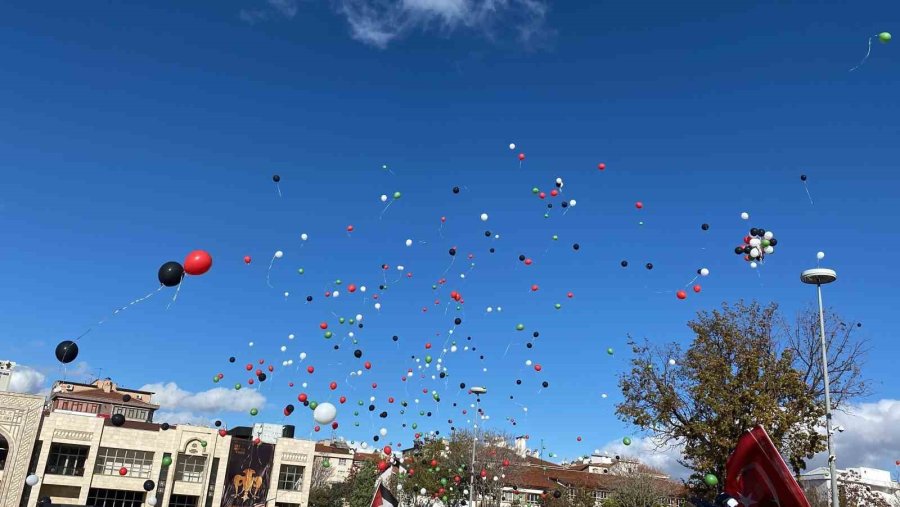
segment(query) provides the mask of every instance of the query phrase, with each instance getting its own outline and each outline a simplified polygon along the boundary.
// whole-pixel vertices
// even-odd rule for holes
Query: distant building
[[[55,412],[97,415],[109,417],[115,414],[122,414],[127,421],[153,422],[153,416],[159,406],[151,403],[153,393],[138,390],[122,388],[108,378],[85,384],[68,381],[56,381],[52,387],[49,399],[50,409]]]
[[[346,443],[339,441],[323,441],[315,444],[315,459],[314,466],[321,467],[325,470],[324,474],[324,478],[327,483],[338,483],[343,482],[348,479],[353,468],[355,452]]]
[[[837,470],[838,484],[840,488],[847,486],[857,486],[867,493],[871,493],[883,499],[893,506],[900,507],[900,482],[893,480],[889,471],[871,468],[860,467]],[[830,470],[825,467],[819,467],[801,475],[799,482],[805,490],[823,498],[829,498],[831,485]],[[864,507],[862,506],[846,506],[850,507]]]

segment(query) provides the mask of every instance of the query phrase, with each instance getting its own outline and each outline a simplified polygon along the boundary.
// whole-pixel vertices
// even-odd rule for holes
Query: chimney
[[[526,457],[528,451],[527,442],[527,436],[519,436],[515,438],[515,452],[521,457]]]

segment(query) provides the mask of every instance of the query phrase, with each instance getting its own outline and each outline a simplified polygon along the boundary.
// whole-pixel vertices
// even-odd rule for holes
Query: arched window
[[[5,437],[0,433],[0,471],[5,469],[6,460],[9,453],[9,444]]]

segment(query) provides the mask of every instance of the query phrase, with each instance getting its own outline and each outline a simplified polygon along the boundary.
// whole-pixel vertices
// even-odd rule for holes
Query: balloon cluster
[[[773,232],[760,228],[751,228],[748,235],[744,238],[742,245],[735,247],[735,254],[744,256],[744,260],[750,263],[751,268],[757,268],[757,261],[762,262],[766,255],[774,253],[778,241],[774,236]]]
[[[196,250],[189,253],[186,257],[183,265],[175,261],[170,261],[163,264],[158,271],[158,279],[161,284],[167,287],[173,287],[179,285],[185,273],[189,275],[199,276],[207,272],[212,267],[212,258],[208,252],[201,250]],[[244,262],[250,263],[247,257]]]

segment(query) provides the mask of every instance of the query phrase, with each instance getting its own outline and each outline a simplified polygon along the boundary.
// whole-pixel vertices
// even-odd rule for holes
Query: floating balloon
[[[201,275],[209,271],[212,265],[212,258],[208,252],[201,250],[196,250],[189,253],[185,259],[184,264],[184,270],[187,274],[195,276]]]
[[[76,343],[66,339],[58,344],[55,350],[56,357],[61,363],[66,364],[76,360],[78,353],[78,347]]]
[[[158,279],[161,284],[167,287],[173,287],[178,285],[181,281],[185,272],[184,268],[180,263],[173,261],[165,262],[159,269],[158,274]]]
[[[155,484],[154,481],[150,480],[146,480],[143,485],[143,489],[148,492],[153,490],[155,488]]]
[[[28,486],[35,486],[39,481],[39,480],[38,476],[34,474],[31,474],[26,477],[25,482]]]
[[[825,253],[821,251],[819,251],[816,256],[817,260],[821,260],[824,259],[825,255]]]
[[[748,220],[749,218],[749,213],[745,212],[742,212],[740,216],[742,220]]]
[[[252,260],[251,257],[252,256],[247,255],[249,256],[245,256],[244,259],[245,264],[250,264]]]
[[[773,233],[764,229],[756,228],[751,228],[748,235],[743,238],[743,244],[734,249],[735,253],[739,255],[743,255],[744,260],[750,263],[752,268],[757,267],[757,261],[763,261],[766,255],[774,253],[778,242]]]
[[[313,418],[319,424],[326,425],[331,423],[336,418],[337,412],[336,407],[330,403],[325,402],[317,405],[314,410]]]
[[[119,427],[123,426],[125,422],[125,418],[123,414],[115,414],[111,416],[110,421],[114,426]]]
[[[712,487],[716,487],[719,483],[719,479],[713,474],[706,474],[704,477],[704,483],[709,486]]]

